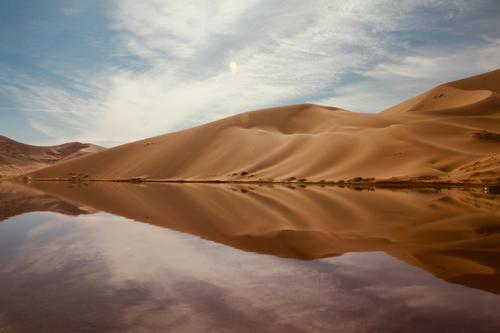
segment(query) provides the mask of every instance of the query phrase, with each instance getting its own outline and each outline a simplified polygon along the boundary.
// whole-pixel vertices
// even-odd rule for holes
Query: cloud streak
[[[493,69],[500,65],[500,35],[488,35],[471,43],[471,48],[453,49],[454,45],[425,44],[412,41],[432,25],[438,15],[445,21],[435,28],[442,34],[447,34],[444,23],[451,24],[475,7],[470,2],[420,1],[368,0],[342,1],[315,1],[308,3],[301,1],[193,1],[183,2],[148,0],[140,2],[126,0],[114,2],[110,15],[110,24],[119,43],[113,52],[120,58],[131,58],[130,64],[105,64],[93,73],[66,73],[67,79],[78,83],[76,88],[43,84],[32,80],[19,80],[22,89],[3,82],[2,89],[9,89],[9,94],[20,109],[54,110],[43,117],[27,114],[32,124],[49,136],[49,141],[84,140],[106,145],[113,145],[184,128],[221,117],[258,108],[298,102],[321,102],[359,111],[378,111],[388,106],[402,96],[408,97],[432,81],[457,78],[461,75]],[[382,85],[399,87],[395,94],[381,89]],[[455,70],[442,70],[449,66]]]

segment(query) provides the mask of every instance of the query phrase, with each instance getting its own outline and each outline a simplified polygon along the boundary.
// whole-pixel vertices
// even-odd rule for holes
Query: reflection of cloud
[[[257,331],[285,332],[321,331],[364,332],[411,329],[418,331],[443,329],[452,325],[480,328],[483,323],[499,324],[500,301],[497,296],[440,281],[430,275],[381,253],[349,254],[340,257],[313,261],[298,261],[244,252],[188,235],[106,214],[98,214],[73,218],[52,214],[37,214],[37,226],[26,219],[26,215],[16,217],[0,225],[0,234],[15,224],[19,233],[27,235],[17,245],[17,250],[1,262],[2,282],[0,289],[0,308],[4,308],[5,295],[24,295],[15,299],[7,298],[11,304],[5,310],[9,318],[15,318],[16,304],[33,301],[30,292],[38,298],[45,297],[51,301],[43,307],[31,304],[37,311],[30,312],[30,323],[60,315],[63,305],[68,317],[80,324],[90,317],[96,327],[102,323],[88,314],[97,310],[107,315],[107,320],[96,312],[97,319],[124,332],[145,328],[152,330],[192,331],[247,332]],[[87,304],[83,310],[75,306],[83,301]],[[415,321],[414,317],[433,319]],[[61,321],[46,321],[54,325]],[[37,289],[25,290],[30,285]]]

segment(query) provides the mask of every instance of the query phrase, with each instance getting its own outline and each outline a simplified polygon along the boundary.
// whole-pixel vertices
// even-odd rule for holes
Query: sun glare
[[[233,61],[232,60],[229,64],[229,66],[231,73],[235,74],[237,71],[237,63]]]

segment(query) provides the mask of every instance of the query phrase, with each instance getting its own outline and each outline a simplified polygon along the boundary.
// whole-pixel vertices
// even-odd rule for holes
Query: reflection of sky
[[[50,213],[29,213],[0,223],[0,328],[7,327],[50,332],[61,329],[89,327],[96,330],[136,331],[141,327],[151,331],[169,329],[174,332],[216,331],[221,332],[247,331],[326,332],[421,331],[497,331],[500,326],[500,296],[447,283],[382,253],[347,254],[339,257],[312,261],[300,261],[244,252],[192,236],[102,213],[87,216],[71,217]]]

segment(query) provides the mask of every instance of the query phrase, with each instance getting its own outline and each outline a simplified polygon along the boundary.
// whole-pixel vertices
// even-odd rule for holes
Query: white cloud
[[[400,61],[396,61],[378,64],[373,70],[366,72],[367,75],[377,77],[398,76],[417,79],[429,77],[430,74],[433,74],[439,70],[446,59],[445,57],[439,58],[435,58],[412,56],[407,56]]]
[[[129,33],[127,37],[127,47],[134,45],[158,55],[183,58],[193,56],[199,48],[209,46],[217,35],[231,34],[233,26],[244,12],[258,1],[254,0],[237,1],[233,0],[213,1],[167,1],[157,0],[141,1],[126,0],[122,1],[115,1],[116,7],[115,19],[117,28]],[[132,47],[130,51],[135,52],[137,47]]]
[[[500,67],[500,39],[484,41],[486,42],[480,49],[475,46],[463,48],[460,52],[450,49],[446,49],[436,55],[436,51],[427,49],[423,50],[415,50],[415,54],[403,57],[394,57],[387,62],[379,63],[372,69],[365,72],[365,75],[372,77],[387,78],[396,76],[417,79],[428,78],[448,78],[454,75],[457,76],[469,75],[472,73],[491,70]]]
[[[478,56],[478,64],[481,69],[487,70],[500,67],[500,38],[498,39],[489,40],[489,44],[485,47],[479,50],[478,51],[479,55]]]
[[[487,40],[485,45],[481,48],[473,47],[467,47],[458,52],[446,49],[439,53],[430,49],[420,50],[414,50],[414,55],[403,57],[394,57],[376,65],[372,69],[358,73],[364,76],[363,80],[350,84],[345,84],[335,90],[335,96],[311,101],[319,104],[336,106],[359,112],[376,112],[381,111],[393,105],[423,92],[439,84],[459,79],[490,70],[500,68],[500,39]]]
[[[133,55],[143,63],[141,70],[109,66],[91,75],[78,72],[66,74],[77,87],[71,89],[44,85],[24,80],[24,88],[10,92],[20,107],[55,110],[48,118],[29,116],[33,124],[39,123],[38,128],[56,127],[54,141],[79,140],[112,145],[167,132],[243,111],[295,101],[306,101],[315,95],[331,90],[331,96],[339,96],[342,92],[345,97],[321,100],[327,102],[341,102],[347,109],[373,111],[384,107],[391,92],[379,89],[380,83],[374,85],[377,89],[360,92],[361,86],[343,82],[343,75],[350,73],[360,73],[370,78],[364,83],[369,89],[373,78],[421,79],[437,73],[446,62],[447,58],[431,58],[420,55],[394,55],[395,41],[388,33],[407,25],[418,8],[446,9],[450,13],[459,13],[467,4],[464,0],[451,3],[436,0],[408,1],[381,0],[327,1],[319,0],[310,2],[298,1],[190,1],[184,2],[152,0],[136,1],[114,1],[113,26],[122,41],[121,49],[115,50],[117,55]],[[490,42],[491,47],[483,49],[475,62],[481,64],[475,67],[491,68],[496,63],[490,59],[498,50],[498,42]],[[233,61],[237,64],[237,71],[232,74],[227,65]],[[377,105],[375,93],[382,93]]]

